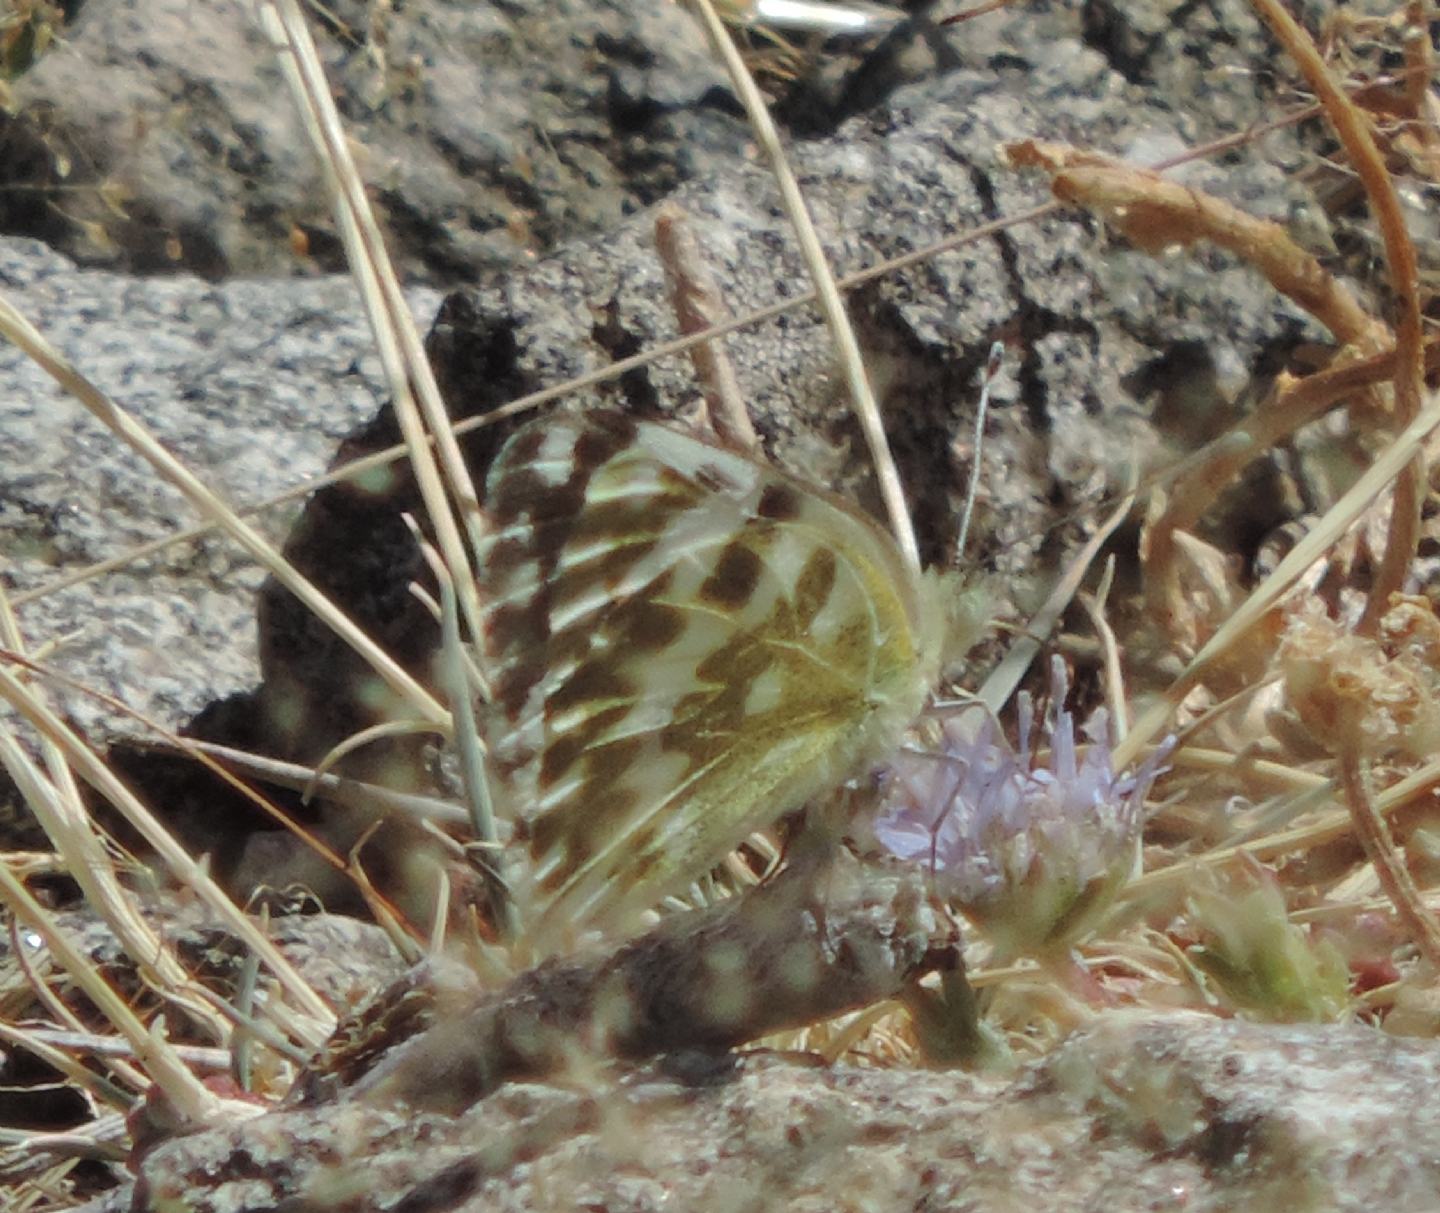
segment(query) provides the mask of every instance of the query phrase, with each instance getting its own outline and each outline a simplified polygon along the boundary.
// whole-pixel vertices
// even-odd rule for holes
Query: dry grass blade
[[[1017,638],[1007,651],[1005,656],[987,678],[977,697],[994,714],[1009,700],[1082,584],[1091,564],[1117,529],[1127,518],[1133,505],[1133,497],[1127,497],[1097,529],[1054,587],[1045,602],[1030,621],[1023,636]],[[1122,769],[1123,765],[1117,758],[1116,770]]]
[[[815,287],[817,300],[828,326],[855,414],[864,432],[893,533],[907,561],[917,570],[921,564],[907,504],[857,342],[837,286],[797,182],[785,156],[780,137],[759,90],[710,0],[692,0],[692,6],[700,17],[717,55],[721,58],[746,111],[752,130],[764,151],[780,191],[783,204]]]
[[[315,768],[283,761],[221,745],[178,738],[172,749],[218,760],[265,782],[296,791],[324,797],[350,807],[382,815],[398,812],[416,820],[428,820],[450,825],[459,825],[470,821],[467,811],[458,804],[434,797],[399,792],[380,785],[326,773]]]
[[[316,770],[178,736],[153,719],[131,709],[121,701],[93,691],[54,670],[12,655],[10,659],[28,670],[103,702],[118,714],[129,716],[164,740],[157,748],[188,755],[294,836],[336,871],[349,876],[353,866],[301,823],[231,771],[227,763],[252,773],[261,779],[311,796],[317,787],[334,789],[334,799],[382,817],[395,811],[420,821],[457,821],[465,819],[463,811],[436,798],[408,795],[361,782],[341,778]],[[267,1008],[272,1017],[282,1021],[300,1039],[309,1040],[312,1029],[305,1024],[296,1025],[289,1007],[273,1003]],[[425,732],[409,720],[391,727],[381,726],[371,732],[376,734]],[[191,986],[192,992],[210,1001],[206,989]],[[387,913],[395,913],[387,904]]]
[[[80,1051],[95,1057],[133,1057],[133,1052],[128,1043],[116,1037],[81,1031],[67,1031],[42,1028],[33,1028],[24,1033],[30,1040],[55,1047]],[[187,1064],[199,1068],[223,1072],[230,1066],[230,1049],[178,1044],[172,1046],[176,1055]]]
[[[206,1088],[163,1038],[142,1023],[85,956],[81,955],[55,926],[52,919],[5,866],[0,863],[0,896],[18,918],[43,936],[47,945],[69,974],[117,1031],[126,1038],[149,1076],[161,1089],[184,1122],[199,1125],[216,1123],[227,1116],[223,1103]]]
[[[1191,531],[1208,505],[1262,452],[1274,449],[1337,403],[1391,379],[1398,364],[1396,352],[1392,350],[1331,366],[1298,379],[1282,374],[1266,404],[1195,454],[1177,480],[1163,513],[1149,525],[1152,563],[1164,564],[1161,549],[1170,543],[1175,531]],[[1427,367],[1440,367],[1440,344],[1432,345],[1427,353]]]
[[[45,704],[8,669],[0,665],[0,695],[50,741],[57,745],[70,766],[105,798],[138,830],[181,884],[192,889],[235,934],[260,957],[311,1021],[298,1020],[295,1029],[306,1043],[317,1046],[333,1025],[334,1014],[247,916],[217,886],[202,865],[191,857],[113,771]]]
[[[81,1050],[95,1056],[102,1055],[114,1041],[103,1037],[93,1037],[96,1048],[87,1043],[79,1043],[80,1034],[47,1033],[45,1029],[36,1028],[22,1029],[0,1020],[0,1041],[29,1052],[55,1069],[78,1087],[89,1092],[99,1100],[117,1109],[129,1109],[137,1097],[91,1069],[67,1052],[67,1047]],[[121,1045],[132,1057],[135,1050],[122,1040]],[[180,1050],[176,1049],[176,1056],[186,1060]],[[66,1037],[61,1041],[52,1038],[57,1036]]]
[[[470,532],[471,548],[478,547],[483,529],[477,495],[450,425],[440,394],[350,151],[308,27],[296,0],[278,0],[260,5],[262,23],[272,39],[315,150],[326,170],[349,263],[367,310],[417,482],[458,593],[471,634],[479,635],[479,605],[470,565],[429,447],[434,441],[453,497]]]
[[[113,861],[94,832],[79,803],[78,790],[72,785],[58,787],[46,780],[8,730],[0,733],[0,756],[25,799],[27,805],[45,828],[89,901],[115,933],[117,939],[140,968],[148,982],[200,1022],[211,1037],[223,1043],[228,1037],[227,1027],[196,1002],[193,983],[172,950],[140,916],[130,895],[118,882]]]
[[[1158,889],[1173,888],[1190,880],[1197,869],[1221,867],[1245,856],[1263,862],[1317,848],[1352,834],[1353,824],[1349,812],[1342,810],[1328,814],[1313,823],[1261,837],[1241,844],[1223,846],[1147,873],[1137,878],[1129,887],[1126,895],[1137,895]],[[1386,788],[1373,799],[1375,812],[1382,818],[1388,817],[1401,808],[1433,793],[1440,784],[1440,760],[1427,764]],[[1314,780],[1311,791],[1332,792],[1338,789],[1338,783],[1312,774],[1293,772],[1291,777],[1299,784]],[[1177,757],[1177,762],[1185,761],[1190,752],[1186,751]]]

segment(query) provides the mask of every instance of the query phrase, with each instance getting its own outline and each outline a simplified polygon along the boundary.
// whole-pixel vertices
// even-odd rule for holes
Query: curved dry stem
[[[1322,322],[1344,346],[1356,345],[1365,353],[1388,341],[1388,330],[1366,312],[1357,300],[1316,258],[1299,247],[1279,224],[1250,215],[1222,199],[1171,180],[1150,169],[1139,168],[1062,144],[1029,139],[1006,146],[1006,155],[1018,167],[1039,167],[1051,175],[1052,190],[1061,201],[1088,209],[1144,251],[1156,253],[1206,240],[1231,252],[1265,276],[1272,286]]]
[[[1146,534],[1153,571],[1166,568],[1176,531],[1192,531],[1206,508],[1259,454],[1280,444],[1345,399],[1393,378],[1398,364],[1398,353],[1392,349],[1361,358],[1347,359],[1298,380],[1282,374],[1266,404],[1206,445],[1175,485],[1163,512],[1151,522]],[[1425,348],[1427,370],[1440,368],[1440,340]],[[1156,590],[1162,609],[1168,600],[1165,590]]]
[[[1365,190],[1374,211],[1398,305],[1394,391],[1395,414],[1400,425],[1410,422],[1420,411],[1423,395],[1423,337],[1417,254],[1406,225],[1398,194],[1369,120],[1336,81],[1310,37],[1278,0],[1251,0],[1296,63],[1320,101]],[[1422,451],[1397,475],[1389,533],[1360,626],[1362,631],[1374,632],[1393,595],[1401,590],[1417,549],[1425,471]]]
[[[317,763],[309,780],[302,790],[302,803],[309,803],[317,791],[320,780],[328,774],[332,768],[349,754],[372,743],[386,738],[436,733],[435,725],[422,721],[401,719],[385,721],[358,731],[345,738],[330,749]]]
[[[1424,904],[1414,882],[1397,851],[1384,819],[1377,810],[1370,794],[1362,761],[1356,749],[1348,748],[1339,757],[1341,780],[1355,831],[1383,889],[1413,941],[1434,969],[1440,970],[1440,923]]]
[[[1115,750],[1116,769],[1122,769],[1142,747],[1164,730],[1175,708],[1201,680],[1212,663],[1235,644],[1273,608],[1297,578],[1339,538],[1413,459],[1421,446],[1440,423],[1440,400],[1432,400],[1400,435],[1376,457],[1371,466],[1325,514],[1203,646],[1169,688],[1138,720],[1133,731]]]

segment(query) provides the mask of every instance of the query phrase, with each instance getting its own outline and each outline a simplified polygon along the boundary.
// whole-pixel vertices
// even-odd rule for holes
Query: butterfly
[[[484,507],[490,529],[476,566],[483,597],[483,663],[493,692],[486,738],[498,806],[529,843],[526,932],[547,940],[565,931],[618,927],[708,872],[740,843],[891,751],[922,708],[939,675],[954,585],[949,578],[912,569],[887,531],[845,501],[766,463],[664,424],[608,412],[544,417],[520,429],[500,451],[487,477]]]

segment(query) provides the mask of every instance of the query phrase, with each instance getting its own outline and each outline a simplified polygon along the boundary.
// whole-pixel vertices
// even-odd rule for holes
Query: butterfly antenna
[[[985,423],[988,413],[990,390],[1003,363],[1004,347],[1002,342],[996,340],[990,348],[984,368],[981,391],[976,413],[972,447],[972,461],[956,546],[957,559],[963,564],[969,529],[977,496]]]

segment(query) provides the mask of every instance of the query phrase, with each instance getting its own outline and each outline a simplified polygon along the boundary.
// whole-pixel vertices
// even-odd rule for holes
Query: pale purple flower
[[[938,744],[903,749],[882,777],[882,802],[872,829],[878,842],[894,855],[928,865],[936,875],[938,888],[988,931],[1009,952],[1029,951],[1070,940],[1125,879],[1134,861],[1146,797],[1174,742],[1162,744],[1134,773],[1112,773],[1113,734],[1106,710],[1096,710],[1081,729],[1088,746],[1077,746],[1075,720],[1063,705],[1068,688],[1064,664],[1057,656],[1052,664],[1051,697],[1041,741],[1049,744],[1043,765],[1035,749],[1033,704],[1027,694],[1018,698],[1018,746],[1012,749],[990,717],[974,728],[974,711],[950,714],[940,722]]]

